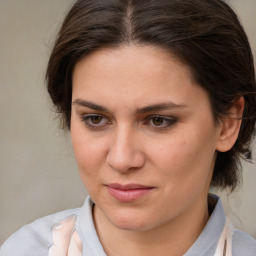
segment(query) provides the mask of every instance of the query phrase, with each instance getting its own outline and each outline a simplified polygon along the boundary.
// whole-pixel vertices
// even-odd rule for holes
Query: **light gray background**
[[[85,197],[86,192],[80,180],[69,140],[69,134],[63,134],[58,128],[58,124],[52,111],[50,102],[44,86],[44,74],[49,53],[58,27],[72,1],[73,0],[0,0],[0,244],[12,233],[23,225],[32,221],[39,217],[68,208],[81,206]],[[244,164],[244,181],[243,188],[227,198],[223,192],[225,208],[238,227],[248,232],[256,238],[256,223],[255,219],[256,205],[256,165]],[[256,0],[229,0],[239,14],[249,36],[255,56],[256,48]],[[256,159],[256,145],[253,155]]]

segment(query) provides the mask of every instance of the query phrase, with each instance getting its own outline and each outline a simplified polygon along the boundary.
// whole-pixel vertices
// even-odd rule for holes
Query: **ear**
[[[244,108],[245,100],[244,102],[244,97],[240,97],[239,99],[235,101],[232,107],[229,112],[228,116],[221,121],[218,140],[217,142],[216,149],[217,150],[221,152],[225,152],[231,149],[235,143],[237,139],[242,121],[242,117]]]

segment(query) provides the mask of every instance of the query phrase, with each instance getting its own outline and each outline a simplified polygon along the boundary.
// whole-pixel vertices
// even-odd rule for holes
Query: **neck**
[[[207,222],[209,217],[207,201],[207,197],[203,203],[201,201],[195,204],[183,214],[168,222],[160,226],[148,230],[138,231],[124,230],[112,225],[101,210],[95,206],[94,213],[94,220],[97,232],[102,245],[105,251],[108,256],[142,256],[146,255],[149,256],[153,255],[164,256],[179,256],[185,254],[199,236]]]

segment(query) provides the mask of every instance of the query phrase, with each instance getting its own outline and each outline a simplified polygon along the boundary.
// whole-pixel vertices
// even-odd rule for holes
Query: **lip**
[[[141,198],[147,194],[155,188],[153,187],[147,186],[139,184],[130,184],[122,185],[117,183],[113,183],[111,184],[107,184],[106,186],[110,195],[117,200],[124,203],[131,202],[137,200]]]

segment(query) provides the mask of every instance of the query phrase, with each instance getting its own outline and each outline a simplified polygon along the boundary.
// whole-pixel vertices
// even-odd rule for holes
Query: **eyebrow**
[[[140,114],[148,112],[156,111],[160,111],[172,109],[179,109],[186,108],[187,106],[183,104],[176,104],[172,102],[165,102],[167,103],[163,103],[155,104],[143,107],[138,109],[136,112]]]
[[[104,112],[108,112],[108,110],[104,107],[100,105],[87,101],[81,99],[77,99],[73,101],[72,104],[75,105],[75,104],[85,107],[93,109],[99,111]]]
[[[168,110],[171,109],[179,109],[186,108],[187,106],[183,104],[176,104],[172,102],[166,102],[164,103],[160,103],[147,106],[140,108],[136,110],[136,113],[141,114],[149,112],[158,111]],[[81,106],[93,109],[98,111],[105,112],[110,112],[108,109],[100,105],[87,101],[81,99],[77,99],[73,101],[72,104],[76,104]]]

